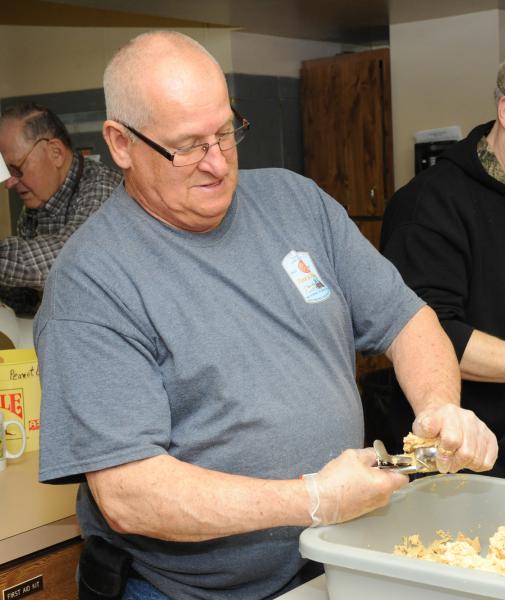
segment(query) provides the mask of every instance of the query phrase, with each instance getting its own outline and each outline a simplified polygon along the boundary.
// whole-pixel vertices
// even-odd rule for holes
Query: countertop
[[[79,536],[79,530],[75,513],[75,501],[78,485],[48,485],[38,483],[38,451],[26,452],[19,460],[9,460],[6,469],[0,472],[1,508],[0,531],[0,565],[15,559],[58,543]]]

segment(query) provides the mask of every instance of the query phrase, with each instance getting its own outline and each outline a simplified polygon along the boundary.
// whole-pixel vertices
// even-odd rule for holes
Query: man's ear
[[[68,156],[72,154],[72,151],[60,140],[56,138],[52,138],[48,143],[48,150],[50,158],[53,163],[57,168],[61,168],[65,163]]]
[[[131,165],[130,150],[132,142],[125,129],[120,123],[112,120],[105,120],[102,131],[104,139],[108,146],[112,157],[115,163],[122,169],[128,169]]]
[[[497,116],[500,123],[501,127],[505,129],[505,96],[500,97],[500,98],[498,102],[497,111]]]

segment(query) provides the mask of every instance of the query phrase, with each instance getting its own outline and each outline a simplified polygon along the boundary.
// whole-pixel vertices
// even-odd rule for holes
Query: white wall
[[[502,61],[505,60],[505,10],[500,10],[499,13],[499,55]]]
[[[301,61],[305,60],[330,56],[349,48],[349,46],[344,44],[285,38],[239,32],[232,32],[231,41],[232,71],[236,73],[296,77],[300,76]]]
[[[464,135],[475,125],[494,118],[493,94],[498,66],[503,58],[503,12],[498,9],[444,18],[395,24],[390,26],[390,36],[395,187],[403,185],[414,175],[414,135],[416,131],[454,125],[460,125]]]
[[[5,26],[0,26],[0,98],[4,97],[95,88],[101,86],[104,68],[116,49],[133,37],[147,30],[138,28],[117,28]],[[228,29],[178,29],[203,44],[217,59],[225,72],[237,72],[250,74],[279,75],[298,77],[302,60],[328,56],[353,47],[341,44],[283,38],[232,31]]]
[[[0,26],[0,97],[86,89],[101,87],[104,68],[116,49],[133,37],[148,30],[137,28],[45,27],[25,26]],[[218,60],[225,71],[231,69],[230,29],[180,29],[203,44]]]

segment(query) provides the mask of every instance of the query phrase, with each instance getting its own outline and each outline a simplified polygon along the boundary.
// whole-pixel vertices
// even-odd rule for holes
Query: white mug
[[[25,450],[26,444],[26,434],[25,429],[19,421],[15,420],[5,420],[3,412],[0,411],[0,472],[6,468],[6,460],[19,458]],[[7,450],[6,443],[6,431],[8,426],[13,425],[18,427],[22,438],[22,444],[20,450],[16,453],[12,453]]]
[[[2,155],[0,154],[0,182],[2,182],[10,178],[12,176],[11,175],[6,165]]]

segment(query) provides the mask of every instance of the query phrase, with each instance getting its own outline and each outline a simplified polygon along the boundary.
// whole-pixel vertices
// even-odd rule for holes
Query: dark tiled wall
[[[249,135],[238,148],[240,168],[283,167],[303,174],[302,134],[300,102],[300,80],[295,78],[238,74],[228,74],[227,78],[231,96],[237,108],[252,124]]]
[[[227,75],[230,94],[240,112],[252,122],[250,134],[239,147],[240,166],[243,168],[274,167],[283,167],[302,173],[303,167],[301,115],[300,106],[299,79],[286,77],[233,74]],[[58,114],[67,125],[105,118],[105,110],[103,89],[96,89],[6,98],[1,100],[1,109],[21,101],[34,101],[48,106]],[[102,137],[100,128],[93,132],[73,134],[73,140],[77,147],[93,145],[106,163],[114,166]]]

